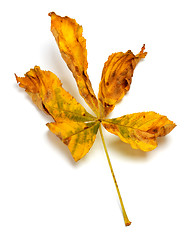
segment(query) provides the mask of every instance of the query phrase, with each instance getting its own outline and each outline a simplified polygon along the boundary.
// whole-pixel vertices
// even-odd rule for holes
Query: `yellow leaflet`
[[[99,98],[100,104],[100,108],[101,114],[100,112],[101,117],[103,117],[109,114],[114,108],[116,103],[121,100],[128,91],[129,91],[132,79],[134,69],[141,58],[145,58],[145,57],[147,53],[143,51],[145,50],[145,46],[143,46],[140,52],[140,53],[135,56],[130,50],[125,53],[121,52],[111,54],[109,57],[103,68],[101,81],[99,87],[98,100]]]
[[[51,30],[55,38],[59,48],[62,56],[69,68],[72,72],[75,79],[81,95],[94,112],[97,113],[98,103],[97,99],[92,88],[92,86],[87,73],[88,64],[87,59],[86,40],[82,35],[83,29],[75,20],[68,17],[60,17],[53,12],[48,15],[51,16]]]
[[[68,147],[75,161],[77,161],[87,154],[88,150],[89,151],[93,144],[95,140],[98,129],[99,129],[100,123],[99,121],[87,122],[77,122],[70,120],[66,118],[67,119],[63,119],[63,122],[58,122],[47,124],[50,130],[51,131],[59,137]]]
[[[78,121],[83,119],[85,121],[91,121],[95,119],[92,115],[88,113],[82,105],[77,102],[75,98],[70,95],[62,86],[61,82],[55,74],[49,71],[45,71],[41,70],[37,65],[34,69],[32,69],[25,74],[25,77],[16,77],[18,83],[19,82],[19,86],[25,89],[32,98],[33,102],[41,109],[45,112],[49,114],[53,117],[55,121],[59,121],[66,116],[71,119]]]
[[[32,98],[33,102],[42,110],[52,116],[56,122],[47,124],[50,130],[58,136],[68,147],[71,152],[74,159],[76,161],[83,157],[89,150],[93,144],[100,124],[100,122],[94,117],[90,114],[66,91],[62,87],[61,81],[58,79],[56,75],[49,71],[43,71],[38,67],[36,67],[25,74],[25,77],[20,78],[16,76],[17,81],[20,83],[19,86],[25,89]]]
[[[144,151],[150,151],[157,147],[157,137],[164,136],[174,129],[176,125],[165,116],[163,116],[154,112],[143,112],[137,113],[127,115],[117,118],[113,119],[103,120],[102,123],[106,130],[114,134],[119,136],[122,141],[128,143],[135,149],[140,149]]]

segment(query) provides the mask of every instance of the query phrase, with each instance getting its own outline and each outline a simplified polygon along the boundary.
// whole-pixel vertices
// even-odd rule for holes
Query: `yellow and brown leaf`
[[[108,115],[114,108],[117,103],[123,98],[125,94],[129,91],[132,79],[134,69],[139,61],[146,56],[147,52],[144,52],[145,48],[144,44],[141,50],[136,56],[129,50],[125,53],[121,52],[114,53],[110,55],[107,61],[104,66],[102,73],[101,81],[99,87],[99,89],[98,98],[100,102],[101,116],[104,117]]]
[[[86,155],[86,154],[90,149],[95,141],[96,135],[100,125],[100,121],[95,121],[97,120],[90,122],[78,122],[67,119],[63,119],[63,122],[59,122],[51,123],[47,124],[47,125],[51,131],[59,137],[68,147],[75,161],[79,160]]]
[[[90,81],[87,72],[88,64],[87,60],[87,56],[86,41],[82,34],[83,30],[82,26],[77,23],[75,19],[72,19],[68,17],[61,17],[57,15],[53,12],[48,14],[51,16],[51,30],[54,36],[59,48],[61,55],[69,68],[73,74],[78,86],[80,94],[95,113],[99,112],[98,111],[98,102],[94,92]]]
[[[55,74],[49,71],[43,71],[37,66],[26,73],[24,77],[15,76],[20,87],[24,88],[26,92],[30,95],[34,103],[43,111],[53,117],[55,122],[49,123],[47,125],[51,131],[59,137],[68,147],[75,161],[81,159],[90,149],[95,141],[96,135],[101,123],[110,132],[118,136],[123,142],[128,143],[135,149],[140,149],[144,151],[150,151],[157,147],[157,137],[163,136],[169,133],[176,125],[165,116],[160,115],[154,112],[146,112],[130,114],[114,119],[104,119],[114,108],[118,101],[120,101],[129,90],[131,83],[134,69],[139,61],[146,56],[145,47],[144,45],[139,53],[135,56],[130,50],[125,53],[121,52],[111,54],[104,66],[100,83],[98,96],[99,104],[91,85],[87,72],[88,65],[87,58],[86,41],[82,35],[83,28],[75,20],[68,17],[60,17],[53,12],[49,14],[51,17],[51,30],[55,38],[63,58],[72,72],[77,84],[80,94],[95,113],[95,117],[88,113],[83,106],[62,87],[62,83]]]
[[[62,86],[61,82],[56,75],[49,71],[43,71],[38,67],[36,67],[25,74],[25,77],[16,77],[18,83],[19,81],[19,86],[25,89],[32,98],[33,102],[42,110],[46,113],[52,116],[55,121],[56,122],[47,124],[50,130],[58,136],[68,147],[71,152],[74,159],[76,161],[83,157],[90,149],[94,142],[100,123],[97,119],[87,112],[82,105],[77,102]]]
[[[102,121],[102,123],[106,130],[118,136],[123,142],[128,143],[135,149],[140,149],[144,151],[151,151],[157,147],[157,137],[164,136],[174,129],[176,125],[165,116],[156,113],[151,111],[152,112],[144,112],[131,114],[123,116],[118,118],[112,119],[106,119]]]
[[[20,77],[16,76],[17,81],[20,87],[25,88],[25,91],[31,96],[34,103],[41,109],[53,117],[55,121],[59,121],[63,119],[63,117],[67,117],[71,119],[85,119],[85,121],[91,121],[95,119],[92,115],[88,113],[82,105],[77,102],[75,98],[70,95],[62,86],[61,82],[55,74],[49,71],[45,71],[41,70],[38,66],[36,66],[25,74],[25,77]]]

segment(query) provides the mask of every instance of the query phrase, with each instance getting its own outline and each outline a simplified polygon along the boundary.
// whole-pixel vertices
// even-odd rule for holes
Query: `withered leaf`
[[[57,15],[53,12],[48,15],[51,16],[51,30],[55,38],[62,56],[69,68],[72,72],[75,79],[81,95],[96,114],[98,110],[98,102],[93,90],[92,86],[87,73],[88,64],[87,60],[86,39],[82,36],[83,28],[75,20],[68,17],[61,17]]]
[[[108,115],[114,108],[116,103],[120,101],[128,91],[129,91],[132,79],[134,69],[139,61],[146,56],[147,52],[144,52],[145,48],[144,44],[140,52],[135,56],[129,49],[126,53],[120,52],[111,54],[104,66],[102,73],[101,81],[99,87],[98,100],[99,98],[100,104],[100,109],[101,113],[100,114],[104,117]]]
[[[157,137],[164,136],[170,132],[176,125],[165,116],[163,116],[154,112],[142,112],[140,113],[136,113],[127,115],[117,118],[113,119],[103,120],[102,123],[106,130],[118,136],[124,142],[128,143],[135,149],[140,149],[144,151],[151,151],[157,147]]]
[[[145,44],[136,56],[130,50],[125,53],[121,52],[111,54],[104,66],[99,87],[98,101],[92,88],[87,72],[88,65],[87,58],[86,41],[82,35],[83,28],[74,20],[68,17],[60,17],[51,11],[51,30],[55,38],[63,58],[72,72],[77,84],[80,93],[86,102],[96,115],[95,117],[88,113],[82,105],[63,88],[61,82],[55,74],[49,71],[43,71],[37,66],[26,73],[24,77],[16,77],[18,83],[31,97],[34,103],[43,111],[54,119],[54,122],[47,123],[48,128],[67,145],[75,161],[79,160],[87,154],[94,142],[99,128],[109,165],[117,191],[121,205],[124,219],[126,226],[131,224],[126,214],[118,186],[112,167],[100,125],[102,124],[109,132],[118,136],[123,142],[128,143],[135,149],[140,149],[144,151],[150,151],[157,147],[157,137],[166,136],[176,125],[165,116],[159,114],[151,111],[125,115],[121,117],[110,119],[105,118],[114,108],[116,104],[120,101],[129,90],[131,83],[134,69],[139,61],[146,56]]]
[[[25,74],[25,77],[19,77],[16,75],[17,82],[18,82],[20,87],[25,88],[25,91],[31,96],[34,103],[41,109],[53,117],[55,121],[61,121],[64,117],[68,117],[70,119],[74,119],[79,120],[85,119],[85,121],[91,121],[95,119],[92,115],[88,113],[82,105],[77,102],[75,98],[70,95],[62,86],[61,82],[55,74],[49,71],[45,71],[41,70],[38,66],[36,66]]]
[[[59,137],[68,147],[75,161],[81,160],[80,159],[84,156],[85,156],[92,146],[95,140],[97,132],[99,128],[100,124],[100,122],[95,120],[93,121],[82,121],[68,120],[70,119],[66,118],[61,122],[49,123],[47,125],[51,131]]]
[[[78,103],[61,85],[61,81],[57,77],[56,75],[49,71],[43,71],[37,66],[25,74],[25,77],[20,78],[16,76],[18,82],[20,83],[19,86],[24,88],[32,98],[33,102],[42,110],[46,113],[52,116],[55,121],[54,123],[47,124],[50,130],[58,136],[68,147],[75,161],[79,160],[81,158],[89,151],[93,144],[100,124],[98,120],[86,111],[83,106]]]

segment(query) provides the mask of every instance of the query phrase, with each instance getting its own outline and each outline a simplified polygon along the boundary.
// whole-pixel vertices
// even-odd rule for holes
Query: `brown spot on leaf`
[[[70,137],[63,140],[64,145],[65,144],[68,145],[71,139]]]
[[[75,67],[75,70],[77,75],[80,75],[79,69],[76,65]],[[84,74],[84,71],[83,72]]]
[[[113,79],[115,77],[116,73],[116,71],[114,71],[111,76]]]
[[[143,141],[147,141],[148,142],[150,140],[155,139],[155,136],[151,133],[138,130],[135,130],[134,133],[134,135],[138,140]]]
[[[128,82],[125,78],[123,82],[123,86],[125,89],[128,85]]]
[[[106,124],[103,122],[102,122],[105,129],[109,131],[110,132],[114,132],[119,129],[118,128],[115,124],[110,124],[106,123]],[[103,119],[103,121],[104,121],[104,120]]]
[[[45,113],[50,114],[47,109],[43,103],[42,101],[42,106]]]
[[[157,133],[158,131],[157,127],[156,129],[153,129],[153,133]]]
[[[156,128],[152,128],[147,131],[149,133],[153,134],[157,134],[157,132],[159,136],[159,130],[156,126]]]
[[[82,73],[84,77],[88,77],[87,76],[84,71]]]

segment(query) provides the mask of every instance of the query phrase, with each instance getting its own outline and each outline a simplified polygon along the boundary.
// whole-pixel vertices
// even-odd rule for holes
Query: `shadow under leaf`
[[[116,151],[122,156],[125,156],[130,158],[131,160],[136,161],[145,161],[149,159],[152,154],[156,151],[164,148],[167,142],[167,138],[165,137],[161,137],[157,139],[158,143],[158,147],[154,150],[149,152],[145,152],[139,149],[134,149],[128,144],[123,142],[119,139],[110,139],[109,143],[108,141],[108,146],[109,148],[113,148]]]
[[[114,139],[110,141],[109,140],[108,146],[112,148],[117,151],[120,155],[124,156],[129,157],[133,160],[139,161],[140,160],[146,160],[147,158],[147,154],[149,153],[145,152],[144,152],[138,149],[134,149],[128,144],[123,142],[119,139]]]

